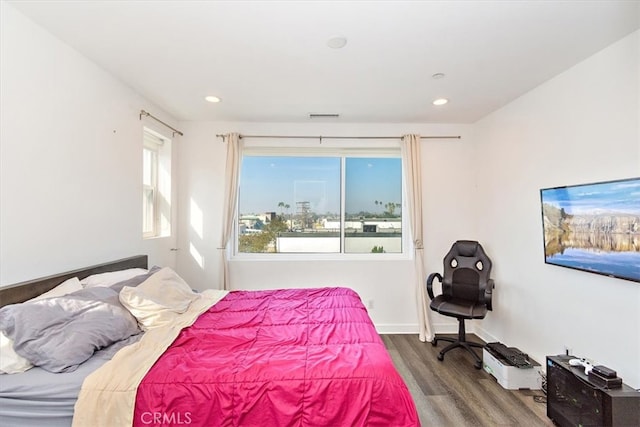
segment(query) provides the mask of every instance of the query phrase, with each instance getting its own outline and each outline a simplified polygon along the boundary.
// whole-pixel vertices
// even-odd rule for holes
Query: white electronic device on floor
[[[505,389],[526,389],[537,390],[541,389],[542,383],[542,379],[540,374],[541,366],[530,358],[531,366],[526,368],[520,368],[515,366],[511,366],[503,363],[489,351],[485,348],[483,351],[483,366],[484,370],[496,378],[497,382]]]

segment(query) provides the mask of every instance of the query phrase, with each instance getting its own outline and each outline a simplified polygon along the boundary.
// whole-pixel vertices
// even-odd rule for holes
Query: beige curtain
[[[221,259],[223,267],[221,271],[222,276],[220,282],[225,290],[230,290],[229,263],[229,246],[233,230],[237,200],[237,191],[241,152],[241,141],[238,133],[230,133],[224,136],[224,140],[227,146],[225,177],[225,188],[223,218],[223,226],[221,242],[219,249],[221,254]]]
[[[426,278],[424,267],[423,226],[421,160],[421,152],[420,148],[421,142],[420,135],[411,134],[403,136],[401,147],[402,156],[406,177],[406,185],[410,222],[415,254],[414,259],[416,295],[419,325],[419,339],[424,342],[433,340],[433,336],[429,313],[429,305],[425,282]]]

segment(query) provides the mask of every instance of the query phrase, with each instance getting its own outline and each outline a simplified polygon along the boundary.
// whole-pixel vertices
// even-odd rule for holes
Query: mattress
[[[116,343],[95,353],[92,357],[78,367],[76,371],[65,373],[52,373],[38,367],[33,368],[25,372],[18,374],[0,375],[0,426],[5,427],[40,427],[44,426],[61,427],[67,427],[71,425],[74,412],[74,406],[84,379],[111,359],[116,352],[122,348],[139,340],[142,334],[138,334],[127,339]]]

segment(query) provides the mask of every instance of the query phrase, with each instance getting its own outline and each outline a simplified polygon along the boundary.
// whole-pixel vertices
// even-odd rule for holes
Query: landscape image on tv
[[[640,282],[640,178],[627,179],[579,185],[540,189],[544,237],[545,263],[577,269],[633,281]]]

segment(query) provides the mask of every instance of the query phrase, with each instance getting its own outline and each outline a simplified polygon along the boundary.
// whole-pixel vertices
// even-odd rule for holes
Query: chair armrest
[[[485,289],[485,293],[484,296],[487,309],[492,311],[492,291],[495,286],[494,280],[489,278],[487,286]]]
[[[433,288],[433,282],[434,278],[438,279],[441,284],[442,282],[442,276],[438,273],[431,273],[428,277],[426,282],[427,290],[430,299],[432,300],[434,299]]]

